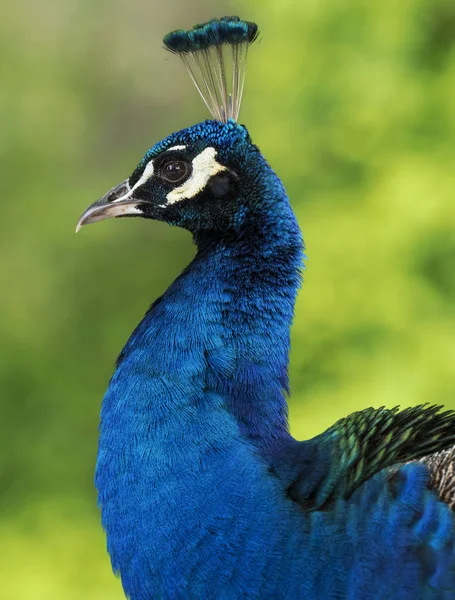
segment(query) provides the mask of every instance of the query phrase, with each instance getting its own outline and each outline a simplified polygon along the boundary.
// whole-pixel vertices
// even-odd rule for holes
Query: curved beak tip
[[[93,221],[93,213],[95,212],[92,207],[89,207],[80,217],[78,221],[76,226],[75,233],[78,233],[83,226]]]
[[[76,233],[85,225],[112,217],[131,215],[137,215],[139,212],[136,207],[138,200],[131,197],[129,183],[127,179],[125,181],[114,187],[106,194],[86,209],[77,222]]]

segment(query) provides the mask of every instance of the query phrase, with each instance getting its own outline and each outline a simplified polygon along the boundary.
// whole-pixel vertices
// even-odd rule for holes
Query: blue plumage
[[[439,496],[428,466],[416,460],[455,444],[455,415],[422,406],[407,412],[370,409],[347,418],[313,440],[298,443],[288,433],[287,412],[289,334],[303,261],[303,241],[284,188],[242,125],[232,119],[207,121],[171,135],[149,150],[132,175],[84,212],[79,225],[111,216],[143,216],[183,227],[191,232],[199,250],[189,266],[151,307],[121,353],[102,406],[96,484],[113,567],[120,574],[125,591],[132,600],[165,599],[364,599],[441,600],[455,597],[455,536],[453,514]]]

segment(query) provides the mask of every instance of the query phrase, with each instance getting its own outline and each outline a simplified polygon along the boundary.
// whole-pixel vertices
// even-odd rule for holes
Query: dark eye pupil
[[[187,172],[187,167],[185,162],[181,161],[174,161],[166,164],[164,168],[163,173],[164,178],[171,182],[178,182],[186,176]]]

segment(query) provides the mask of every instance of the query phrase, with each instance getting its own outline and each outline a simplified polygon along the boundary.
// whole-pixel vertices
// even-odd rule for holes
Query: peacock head
[[[214,118],[175,133],[155,145],[147,152],[130,177],[112,189],[84,212],[77,225],[77,232],[83,225],[112,217],[145,217],[163,221],[186,228],[195,233],[202,231],[225,231],[238,229],[246,215],[260,196],[256,189],[264,184],[264,170],[273,175],[259,151],[253,144],[245,127],[237,123],[243,89],[248,49],[257,37],[257,25],[234,17],[224,17],[202,25],[196,25],[192,30],[171,32],[163,39],[166,48],[180,57],[204,101]]]

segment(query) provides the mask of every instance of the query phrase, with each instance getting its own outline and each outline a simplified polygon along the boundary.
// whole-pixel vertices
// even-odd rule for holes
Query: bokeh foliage
[[[24,0],[2,7],[0,49],[3,61],[0,95],[2,209],[0,323],[1,454],[0,459],[0,557],[4,571],[1,597],[21,599],[122,599],[121,586],[111,575],[92,485],[99,405],[117,353],[148,305],[172,280],[194,254],[188,234],[160,224],[136,220],[108,221],[73,235],[76,218],[90,202],[130,173],[146,148],[172,131],[206,118],[206,112],[177,61],[159,49],[164,32],[224,14],[239,14],[260,24],[263,39],[252,52],[241,119],[287,186],[305,235],[308,256],[306,281],[296,309],[291,366],[291,427],[297,437],[312,436],[346,413],[372,405],[407,405],[430,401],[455,408],[455,102],[455,5],[452,0],[383,0],[380,4],[363,0],[254,0],[211,3],[206,0],[161,2],[140,0],[111,2]]]

